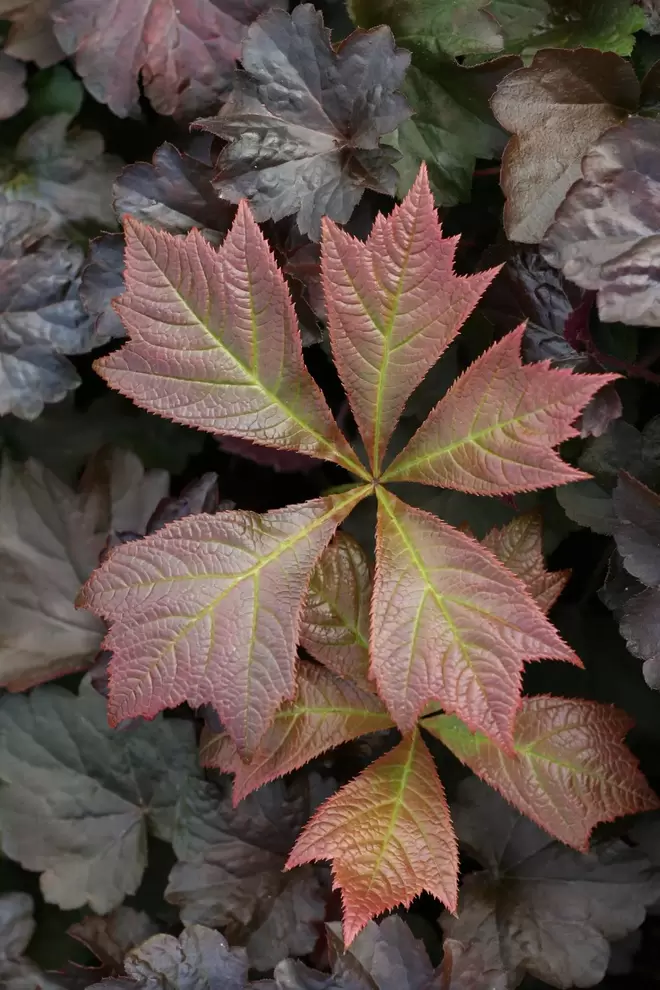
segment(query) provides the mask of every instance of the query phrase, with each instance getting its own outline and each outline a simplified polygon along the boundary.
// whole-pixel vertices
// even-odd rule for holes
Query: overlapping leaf
[[[333,354],[376,477],[380,473],[383,454],[408,397],[445,350],[495,274],[493,270],[470,277],[456,276],[452,270],[456,241],[442,238],[424,166],[403,206],[397,207],[389,217],[379,216],[365,245],[328,222],[324,228],[322,265]]]
[[[439,738],[459,758],[521,811],[549,833],[569,845],[584,852],[588,847],[589,835],[596,824],[624,815],[657,807],[658,800],[640,772],[636,760],[622,742],[632,723],[626,714],[611,707],[588,701],[545,697],[524,698],[522,709],[516,717],[513,756],[506,754],[483,735],[470,732],[456,717],[443,715],[423,720],[424,727]]]
[[[29,202],[9,202],[0,193],[0,415],[10,412],[27,419],[34,419],[41,413],[45,402],[57,402],[79,385],[79,378],[71,363],[62,355],[82,353],[94,346],[89,322],[77,296],[76,278],[82,263],[82,250],[75,245],[45,237],[51,221],[48,213]]]
[[[0,612],[0,683],[15,691],[86,666],[99,648],[104,628],[91,614],[75,610],[74,601],[80,587],[98,563],[99,555],[110,531],[117,529],[141,532],[158,501],[168,492],[169,479],[165,471],[145,472],[135,455],[118,451],[98,465],[82,491],[71,488],[34,460],[18,466],[5,457],[0,474]]]
[[[288,873],[282,872],[286,857],[301,827],[318,804],[333,789],[313,774],[287,783],[276,781],[261,788],[234,808],[228,790],[195,781],[183,794],[173,846],[179,861],[171,871],[166,892],[167,901],[179,906],[183,923],[199,923],[222,928],[231,940],[245,946],[251,965],[262,971],[270,968],[289,954],[304,955],[313,949],[317,936],[317,927],[325,915],[328,886],[324,872],[310,866]]]
[[[194,707],[212,703],[243,755],[255,749],[282,700],[293,697],[295,689],[294,669],[300,611],[313,566],[338,524],[363,493],[356,489],[342,496],[336,495],[260,515],[231,510],[214,516],[200,515],[180,520],[144,540],[118,547],[82,591],[81,602],[113,622],[105,646],[113,651],[109,712],[115,721],[140,714],[150,717],[165,707],[174,707],[186,700]]]
[[[372,568],[367,556],[356,540],[340,531],[323,553],[313,571],[302,615],[300,634],[300,643],[312,656],[338,675],[366,685],[368,673],[369,612],[372,588]]]
[[[127,222],[126,280],[127,290],[116,307],[130,335],[130,342],[95,365],[107,381],[143,407],[189,425],[338,461],[361,473],[314,382],[304,366],[295,313],[282,275],[259,229],[244,203],[222,247],[216,251],[195,229],[186,237],[173,237],[133,221]]]
[[[583,473],[567,465],[552,448],[578,433],[572,424],[588,400],[604,385],[617,376],[574,374],[567,370],[551,368],[548,361],[525,365],[521,362],[520,351],[524,327],[503,338],[472,364],[437,405],[406,447],[385,471],[383,481],[413,481],[480,494],[503,494],[559,485],[585,477]]]
[[[393,195],[396,185],[395,152],[379,141],[411,114],[404,99],[397,91],[409,62],[408,53],[396,48],[390,31],[385,27],[350,35],[335,52],[320,14],[311,4],[301,4],[290,15],[276,10],[262,16],[248,31],[240,58],[245,74],[238,74],[230,97],[216,117],[198,121],[198,125],[230,142],[218,158],[215,185],[221,197],[236,203],[247,196],[258,220],[276,219],[296,213],[300,232],[318,240],[322,215],[346,223],[367,187]]]
[[[229,85],[246,27],[267,5],[259,0],[248,0],[235,4],[213,0],[52,0],[52,18],[56,37],[66,54],[75,56],[76,68],[92,95],[119,116],[135,115],[139,110],[139,77],[149,99],[158,113],[187,118],[214,108]]]
[[[373,600],[371,671],[378,684],[378,690],[401,729],[408,731],[428,703],[437,700],[447,711],[454,712],[473,729],[479,729],[505,749],[513,748],[513,724],[519,701],[523,661],[546,657],[578,662],[520,581],[476,541],[430,514],[408,506],[391,495],[379,492],[378,559]]]
[[[642,13],[626,0],[512,0],[492,0],[489,10],[502,28],[507,50],[530,54],[543,48],[590,48],[616,52],[620,55],[630,55],[635,42],[634,34],[643,27]]]
[[[49,67],[60,61],[64,56],[54,36],[49,15],[51,0],[0,0],[0,18],[11,21],[11,27],[4,46],[5,51],[14,58],[24,61],[34,61],[42,68]]]
[[[504,217],[507,234],[511,240],[534,244],[542,238],[571,185],[579,176],[582,156],[607,128],[618,123],[637,109],[639,86],[632,65],[613,54],[587,49],[569,50],[550,50],[538,52],[530,66],[511,73],[500,83],[491,104],[499,122],[515,135],[510,140],[502,161],[501,185],[507,198]]]
[[[556,987],[592,986],[602,981],[610,955],[608,940],[619,940],[642,925],[646,907],[656,900],[660,885],[645,856],[618,840],[602,843],[587,854],[580,854],[556,842],[506,804],[496,793],[472,778],[460,784],[459,803],[452,808],[459,836],[469,854],[484,865],[484,871],[470,874],[462,883],[458,916],[443,915],[442,925],[446,934],[467,947],[467,961],[473,953],[481,970],[501,977],[507,987],[517,987],[526,972]]]
[[[0,894],[0,983],[4,990],[59,990],[58,984],[47,976],[24,954],[36,928],[33,916],[34,904],[31,896],[21,891]]]
[[[265,783],[302,766],[327,750],[365,734],[390,728],[393,723],[377,696],[317,666],[301,661],[298,666],[298,689],[295,701],[285,704],[275,716],[273,724],[262,739],[257,750],[248,763],[243,762],[227,737],[210,734],[201,742],[200,757],[203,765],[217,768],[234,774],[233,801],[238,802]]]
[[[0,730],[1,776],[8,786],[0,788],[0,816],[3,852],[30,869],[41,872],[41,886],[45,899],[67,910],[89,903],[98,913],[108,913],[138,888],[146,862],[147,825],[159,838],[171,839],[179,791],[186,780],[197,775],[193,724],[175,719],[138,723],[119,733],[108,727],[105,703],[88,685],[83,687],[78,697],[59,687],[39,687],[30,695],[6,696],[0,703]]]
[[[605,321],[660,326],[660,299],[658,291],[658,270],[660,260],[660,122],[634,116],[619,126],[606,131],[582,159],[582,175],[570,190],[544,240],[542,248],[546,258],[581,287],[598,290],[598,306],[600,317]]]
[[[532,597],[546,614],[555,602],[570,577],[570,570],[551,572],[546,569],[543,551],[543,534],[540,514],[531,513],[517,516],[508,524],[500,529],[491,530],[481,542],[513,573],[523,581]]]
[[[344,911],[344,939],[349,945],[371,917],[403,903],[407,904],[425,889],[455,910],[458,854],[445,796],[432,759],[418,733],[414,732],[388,753],[381,757],[324,804],[310,821],[297,841],[287,863],[289,868],[313,861],[332,859],[334,886],[341,888]]]

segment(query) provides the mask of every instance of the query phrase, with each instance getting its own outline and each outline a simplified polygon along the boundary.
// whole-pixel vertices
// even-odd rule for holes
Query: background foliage
[[[217,713],[207,704],[107,725],[108,667],[104,621],[74,605],[80,588],[111,548],[132,543],[194,513],[276,509],[326,495],[348,479],[339,464],[181,425],[147,412],[106,386],[91,361],[114,353],[126,330],[110,301],[123,292],[126,218],[177,236],[195,228],[212,246],[223,244],[241,198],[247,198],[290,288],[299,323],[305,362],[342,429],[356,442],[355,422],[330,354],[318,245],[325,216],[364,243],[378,213],[391,214],[425,163],[445,238],[461,234],[454,264],[462,276],[504,265],[463,328],[406,403],[393,443],[401,450],[460,373],[524,320],[523,368],[548,358],[555,369],[620,375],[594,395],[561,452],[565,464],[590,476],[556,488],[482,495],[424,484],[406,485],[408,502],[477,537],[518,575],[584,665],[537,663],[524,668],[526,702],[515,731],[521,753],[542,720],[560,719],[573,760],[587,708],[577,702],[617,704],[599,752],[607,785],[632,779],[635,763],[618,748],[623,735],[656,794],[660,783],[660,400],[660,7],[657,0],[360,0],[294,5],[259,0],[0,0],[0,683],[0,985],[11,990],[121,989],[476,990],[584,986],[652,988],[659,986],[660,817],[653,811],[598,825],[588,854],[568,847],[537,826],[570,840],[561,807],[530,805],[524,818],[467,768],[498,786],[504,771],[496,748],[447,714],[428,720],[425,741],[447,792],[461,853],[460,911],[454,916],[428,895],[365,928],[343,952],[339,900],[324,864],[285,865],[300,831],[323,801],[393,749],[397,732],[366,680],[337,680],[366,666],[374,544],[373,507],[361,502],[313,576],[301,633],[300,684],[310,704],[337,691],[355,714],[347,744],[314,749],[315,724],[296,720],[300,760],[289,756],[291,773],[274,781],[268,763],[246,769],[227,748]],[[523,786],[539,772],[532,756],[518,768]],[[567,698],[556,711],[544,698]]]

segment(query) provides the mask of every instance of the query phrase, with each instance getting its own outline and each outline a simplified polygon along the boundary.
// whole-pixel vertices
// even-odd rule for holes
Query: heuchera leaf
[[[189,118],[214,107],[229,84],[246,27],[267,5],[259,0],[248,0],[234,4],[220,0],[52,0],[52,16],[56,38],[68,56],[74,54],[76,69],[92,95],[120,117],[139,113],[139,74],[146,94],[159,114]]]
[[[542,247],[545,257],[568,277],[584,288],[598,290],[598,309],[601,320],[660,327],[660,304],[658,300],[658,269],[660,261],[660,121],[633,117],[619,126],[606,131],[582,159],[582,175],[569,191],[545,237]]]
[[[391,195],[395,192],[397,152],[380,141],[411,114],[404,97],[397,92],[409,63],[409,53],[396,47],[391,33],[385,25],[368,32],[356,31],[334,49],[321,14],[310,4],[299,4],[290,15],[278,9],[263,15],[249,28],[240,58],[244,71],[237,74],[232,93],[217,116],[195,122],[229,143],[218,158],[215,185],[221,197],[235,203],[247,196],[258,220],[278,219],[295,214],[300,232],[318,240],[322,215],[346,224],[367,187]]]
[[[579,178],[581,157],[607,128],[618,123],[637,109],[639,86],[632,65],[615,54],[580,48],[575,51],[551,49],[536,53],[531,65],[511,73],[500,83],[492,101],[493,110],[500,123],[514,134],[505,151],[502,162],[501,184],[507,200],[503,216],[509,240],[534,244],[542,238],[572,183]]]
[[[552,448],[579,433],[572,425],[586,403],[601,387],[618,376],[607,374],[577,374],[564,369],[551,368],[549,360],[523,366],[520,355],[524,327],[520,327],[494,345],[472,364],[437,405],[406,447],[384,473],[382,481],[413,481],[480,494],[494,495],[526,491],[559,485],[586,477],[584,473],[567,465]]]
[[[109,709],[113,722],[138,715],[152,717],[164,707],[174,707],[186,700],[194,707],[207,703],[213,704],[242,754],[253,752],[281,702],[295,693],[294,665],[301,608],[314,563],[341,520],[364,493],[360,489],[259,515],[241,510],[187,517],[142,540],[118,547],[82,590],[80,602],[113,623],[104,646],[112,652]]]
[[[509,523],[500,529],[492,529],[481,542],[488,549],[513,573],[523,581],[532,597],[544,613],[548,613],[569,579],[571,572],[567,570],[550,572],[546,569],[543,551],[543,537],[541,516],[537,512],[517,516]]]
[[[242,762],[235,749],[232,757],[227,743],[215,736],[203,738],[200,747],[200,758],[203,765],[234,773],[233,799],[236,803],[265,783],[300,767],[324,752],[367,733],[391,728],[393,724],[384,706],[376,696],[316,665],[301,661],[298,666],[298,692],[294,701],[284,705],[276,715],[273,723],[262,739],[257,750],[248,763]]]
[[[131,337],[123,348],[98,361],[96,367],[109,384],[149,410],[196,427],[333,460],[364,476],[329,411],[318,388],[305,368],[295,314],[286,285],[267,244],[244,203],[221,249],[214,248],[194,229],[185,237],[174,237],[131,220],[126,222],[126,292],[115,305]]]
[[[522,583],[479,543],[429,513],[408,506],[389,493],[379,490],[376,573],[372,609],[371,674],[376,678],[378,690],[402,731],[408,731],[429,702],[438,701],[445,710],[456,713],[471,729],[479,729],[504,748],[512,751],[514,718],[519,705],[523,661],[547,657],[580,663],[535,603]]]
[[[329,885],[323,869],[311,866],[283,873],[286,858],[300,829],[318,805],[333,789],[331,781],[323,781],[313,773],[286,782],[278,780],[259,789],[233,808],[228,787],[195,781],[185,790],[180,803],[173,845],[178,861],[171,871],[165,895],[167,901],[179,906],[183,923],[200,923],[222,928],[232,940],[245,945],[251,965],[260,970],[267,970],[289,954],[304,955],[312,951],[318,937],[318,924],[324,920]]]
[[[432,758],[416,730],[322,805],[298,838],[287,863],[287,868],[318,860],[332,859],[334,885],[341,888],[344,911],[344,941],[349,945],[371,917],[401,904],[409,905],[414,897],[426,889],[454,911],[456,902],[457,847],[443,790]]]
[[[312,656],[340,677],[351,679],[364,686],[368,686],[369,613],[372,589],[372,567],[363,549],[355,539],[340,531],[321,555],[312,575],[302,615],[300,634],[300,643]]]
[[[488,987],[496,985],[494,973],[505,976],[504,987],[517,988],[525,972],[555,987],[594,986],[603,979],[610,956],[609,940],[618,940],[640,927],[645,918],[645,908],[657,899],[660,888],[657,873],[643,854],[619,840],[600,843],[585,855],[550,839],[540,828],[517,812],[491,789],[472,776],[459,785],[459,800],[452,809],[461,845],[486,868],[470,874],[462,881],[458,916],[442,915],[443,932],[464,945],[468,961],[475,956],[482,971],[493,975]]]
[[[633,724],[626,714],[612,707],[584,700],[543,697],[523,698],[523,707],[516,717],[513,756],[506,754],[482,734],[472,733],[454,716],[441,715],[423,721],[423,727],[441,740],[455,755],[521,811],[553,836],[581,851],[587,851],[590,833],[596,824],[624,815],[659,807],[659,802],[639,770],[637,761],[622,741]]]
[[[84,683],[78,697],[58,686],[39,687],[29,695],[6,696],[0,703],[0,741],[1,775],[7,786],[0,788],[3,852],[29,869],[41,872],[41,888],[46,900],[68,910],[89,903],[97,913],[108,913],[138,888],[146,862],[147,826],[162,839],[171,839],[179,793],[186,780],[198,776],[193,724],[178,718],[131,725],[126,731],[116,732],[107,725],[105,701]]]
[[[379,215],[365,244],[358,241],[329,221],[324,222],[322,264],[330,337],[334,356],[374,472],[378,477],[385,448],[409,396],[448,346],[494,276],[495,270],[468,277],[455,276],[452,267],[457,240],[443,239],[424,165],[404,204],[395,208],[389,218]]]

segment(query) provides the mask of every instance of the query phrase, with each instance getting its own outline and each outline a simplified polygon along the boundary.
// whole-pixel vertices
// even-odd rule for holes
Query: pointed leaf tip
[[[189,516],[144,539],[119,546],[89,580],[83,590],[83,605],[112,622],[105,644],[112,651],[109,710],[113,718],[153,717],[158,711],[188,701],[193,708],[208,703],[215,707],[243,756],[254,751],[282,700],[294,697],[296,647],[303,600],[315,562],[341,520],[364,494],[361,489],[262,514],[232,510],[214,515]]]
[[[391,494],[379,490],[376,575],[372,605],[371,643],[372,673],[377,682],[379,692],[402,731],[409,730],[429,702],[435,701],[511,753],[514,722],[520,703],[523,662],[551,657],[582,665],[534,601],[522,581],[501,564],[494,555],[475,540],[427,512],[410,507]]]
[[[344,940],[348,945],[371,918],[400,904],[409,905],[414,898],[426,890],[454,911],[457,899],[458,849],[443,788],[431,757],[418,732],[414,732],[324,803],[312,818],[297,841],[287,863],[287,869],[313,861],[332,859],[334,886],[341,888],[344,908]]]
[[[460,376],[384,474],[382,481],[414,481],[477,494],[502,495],[565,484],[589,476],[562,461],[554,447],[578,433],[573,424],[592,396],[603,386],[620,376],[613,374],[583,374],[550,367],[548,360],[533,364],[522,364],[521,347],[525,326],[520,326],[492,346]]]
[[[110,385],[150,411],[212,433],[225,433],[258,443],[335,461],[360,477],[366,475],[335,422],[316,383],[305,367],[295,311],[283,275],[246,202],[220,248],[213,248],[194,227],[186,236],[175,236],[129,219],[126,228],[125,292],[114,305],[130,336],[121,349],[101,358],[94,366]]]
[[[356,240],[341,229],[328,224],[324,229],[322,263],[330,337],[335,360],[376,477],[379,473],[386,447],[409,396],[452,341],[496,272],[484,272],[469,276],[457,276],[453,269],[456,238],[443,238],[425,170],[421,170],[408,196],[386,217],[379,215],[365,244]]]

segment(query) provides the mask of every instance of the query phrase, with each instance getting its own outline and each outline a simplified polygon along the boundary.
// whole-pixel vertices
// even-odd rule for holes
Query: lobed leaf
[[[353,537],[340,531],[323,552],[313,571],[302,615],[299,643],[317,660],[340,677],[352,679],[364,687],[368,687],[369,645],[369,613],[372,589],[372,567],[364,551]]]
[[[614,529],[615,540],[627,571],[646,585],[652,587],[660,587],[660,496],[626,472],[622,472],[613,494],[613,502],[616,518]]]
[[[492,101],[493,110],[500,123],[513,134],[502,158],[501,186],[507,199],[504,214],[505,229],[510,240],[531,243],[541,240],[570,187],[579,176],[581,158],[605,130],[636,111],[639,98],[639,86],[632,65],[616,55],[582,47],[574,51],[551,48],[537,53],[530,65],[509,74],[499,85]]]
[[[593,986],[603,980],[610,956],[610,943],[638,929],[644,920],[646,908],[656,901],[660,888],[657,875],[646,857],[620,840],[602,842],[585,855],[552,840],[535,825],[520,815],[492,790],[472,776],[459,786],[459,800],[452,808],[461,845],[486,868],[467,876],[461,885],[459,913],[454,917],[445,914],[441,921],[445,934],[466,947],[465,963],[476,962],[481,972],[487,972],[496,987],[495,974],[499,974],[505,987],[517,987],[526,973],[556,987]]]
[[[568,570],[551,572],[546,569],[543,548],[542,520],[539,513],[527,513],[516,517],[504,527],[491,530],[481,542],[489,550],[514,574],[523,581],[532,597],[544,613],[548,613],[561,593],[572,573]]]
[[[456,756],[523,813],[556,838],[581,851],[587,850],[591,831],[600,822],[658,807],[659,801],[640,772],[637,761],[622,741],[633,724],[624,713],[612,707],[584,700],[543,697],[524,698],[522,710],[516,715],[513,756],[505,753],[482,734],[470,732],[455,716],[440,715],[423,721],[423,727],[442,741]]]
[[[566,276],[582,287],[598,291],[598,307],[600,318],[605,321],[660,327],[660,305],[658,301],[658,269],[660,259],[660,121],[633,117],[616,127],[610,128],[589,149],[582,160],[581,175],[569,191],[545,237],[542,250],[549,262],[562,270]]]
[[[76,69],[94,98],[108,105],[114,114],[121,117],[139,114],[140,76],[146,94],[159,114],[188,118],[216,106],[230,84],[235,60],[240,54],[240,47],[247,26],[267,5],[259,0],[245,0],[233,4],[224,0],[52,0],[52,19],[57,40],[67,55],[74,56]]]
[[[522,662],[545,657],[580,663],[533,600],[523,583],[477,542],[431,514],[408,506],[381,489],[378,494],[377,566],[372,608],[371,671],[377,682],[379,692],[402,731],[409,731],[428,703],[436,701],[447,711],[456,713],[472,729],[481,731],[506,750],[512,751],[514,719],[520,703]]]
[[[348,945],[372,917],[402,903],[408,906],[413,898],[425,890],[442,900],[451,910],[455,909],[458,862],[458,852],[443,789],[432,758],[416,730],[325,802],[310,821],[295,844],[287,863],[287,868],[318,860],[332,859],[334,886],[341,888],[344,911],[344,939]]]
[[[563,462],[553,447],[578,433],[572,424],[592,396],[604,385],[618,376],[609,374],[577,374],[565,369],[551,368],[549,361],[523,365],[520,355],[524,326],[502,338],[473,363],[435,407],[406,447],[385,471],[382,480],[419,482],[484,495],[505,494],[561,485],[588,476]]]
[[[336,461],[364,476],[325,404],[322,394],[305,368],[295,314],[283,276],[244,202],[221,248],[216,250],[194,229],[185,237],[177,237],[127,220],[126,292],[115,305],[131,337],[125,347],[97,361],[95,366],[110,385],[132,398],[140,406],[188,425]]]
[[[140,714],[150,718],[165,707],[175,707],[186,700],[194,707],[207,703],[214,706],[243,756],[254,751],[282,701],[295,695],[295,656],[302,603],[314,564],[337,526],[365,492],[361,489],[261,514],[239,511],[187,517],[140,541],[118,547],[82,590],[79,602],[113,623],[104,645],[112,652],[109,709],[113,722]]]
[[[198,781],[191,782],[182,795],[173,845],[178,861],[171,870],[165,895],[167,902],[179,906],[183,924],[207,924],[212,927],[221,927],[233,941],[245,945],[250,965],[266,971],[288,955],[304,955],[312,951],[318,939],[318,927],[325,917],[328,888],[325,871],[309,866],[287,873],[282,872],[286,858],[301,827],[316,807],[333,790],[332,781],[322,781],[313,773],[288,782],[276,781],[261,788],[233,808],[228,788]]]
[[[316,665],[301,660],[298,666],[298,692],[294,701],[284,705],[262,739],[257,750],[248,763],[244,763],[226,736],[209,734],[202,738],[200,752],[201,764],[234,774],[233,800],[235,804],[264,784],[302,766],[324,752],[366,734],[391,728],[393,723],[383,705],[376,696]]]
[[[380,213],[365,244],[360,242],[328,221],[324,221],[322,266],[332,352],[376,477],[379,473],[386,447],[409,396],[446,349],[492,279],[495,270],[468,277],[456,276],[452,268],[457,239],[443,239],[424,165],[407,198],[386,218]]]
[[[355,31],[334,49],[320,12],[310,4],[299,4],[290,15],[278,9],[264,14],[248,30],[240,58],[244,71],[236,75],[232,93],[217,115],[195,123],[228,142],[218,158],[215,186],[221,197],[235,203],[247,196],[258,220],[278,219],[295,214],[300,231],[318,241],[323,215],[346,224],[367,187],[389,195],[395,192],[397,153],[380,141],[411,114],[404,98],[397,91],[409,63],[409,54],[395,46],[391,32],[383,25],[369,32]]]
[[[139,886],[147,860],[147,827],[163,840],[171,839],[179,793],[185,782],[197,775],[193,723],[177,719],[138,723],[119,733],[108,727],[105,701],[85,684],[77,697],[59,686],[38,687],[29,695],[7,696],[0,701],[0,748],[1,776],[7,786],[0,788],[0,815],[3,853],[29,869],[41,872],[41,889],[46,900],[66,910],[89,905],[103,915],[119,905],[126,894],[133,894]]]

